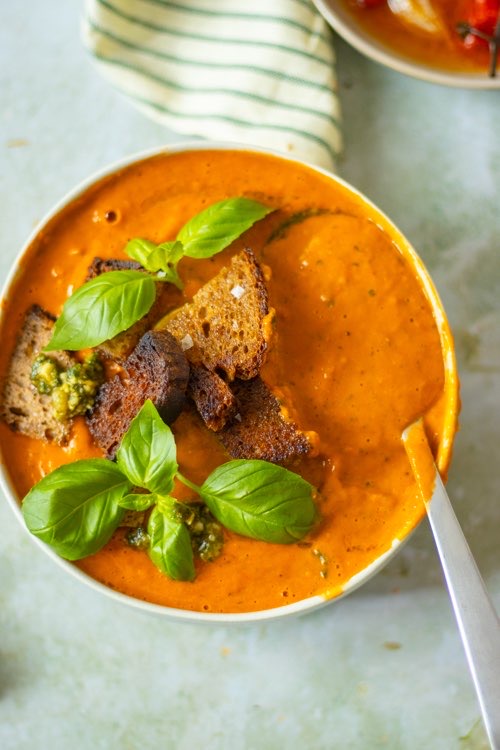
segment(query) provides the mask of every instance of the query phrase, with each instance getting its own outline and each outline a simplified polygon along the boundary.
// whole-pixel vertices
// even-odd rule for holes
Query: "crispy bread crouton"
[[[129,356],[143,334],[152,328],[157,321],[170,309],[179,305],[181,300],[180,291],[172,284],[157,282],[156,287],[156,299],[148,313],[128,329],[98,346],[97,349],[106,357],[122,363]],[[96,256],[89,267],[87,275],[87,281],[109,271],[126,270],[143,270],[141,265],[134,261],[114,259],[102,259]]]
[[[230,387],[238,402],[238,412],[233,421],[217,434],[226,449],[233,458],[261,459],[280,464],[289,462],[298,457],[308,455],[313,449],[310,435],[300,430],[282,411],[278,400],[259,377],[247,381],[237,380]]]
[[[138,262],[130,260],[112,259],[103,259],[95,256],[92,262],[88,269],[87,274],[86,281],[90,280],[108,271],[127,270],[141,270],[142,266]]]
[[[191,364],[203,364],[207,370],[221,374],[228,382],[237,378],[248,379],[256,376],[261,368],[271,337],[271,321],[273,313],[268,307],[268,296],[262,271],[252,251],[247,249],[233,257],[230,264],[224,268],[194,295],[193,300],[172,313],[165,324],[166,329],[178,340]]]
[[[71,428],[71,421],[58,421],[54,416],[50,396],[38,393],[31,381],[31,371],[34,360],[51,338],[55,319],[52,315],[37,305],[33,305],[27,313],[13,353],[3,386],[1,414],[4,421],[14,430],[33,438],[64,444],[68,441]],[[66,351],[49,353],[62,369],[66,369],[74,365],[76,360]]]
[[[216,432],[223,428],[225,424],[235,416],[237,409],[237,402],[227,383],[215,372],[211,372],[202,365],[190,365],[190,377],[188,387],[188,395],[192,398],[199,413],[208,428]]]
[[[125,360],[123,373],[118,374],[100,388],[93,408],[87,416],[87,423],[94,440],[109,458],[113,458],[120,442],[130,423],[148,398],[152,401],[164,421],[171,424],[182,410],[189,376],[189,365],[180,347],[173,336],[166,331],[150,331],[144,334],[130,356]]]

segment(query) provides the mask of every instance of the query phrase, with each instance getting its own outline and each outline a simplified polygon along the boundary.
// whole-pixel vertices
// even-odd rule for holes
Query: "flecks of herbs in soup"
[[[25,311],[35,302],[58,316],[69,293],[83,283],[93,257],[125,258],[124,249],[131,237],[146,237],[157,244],[172,239],[189,218],[211,204],[234,195],[246,196],[277,208],[220,254],[205,260],[182,258],[178,270],[185,283],[182,296],[187,300],[243,247],[251,246],[260,262],[271,269],[268,287],[270,305],[276,309],[274,342],[262,370],[263,380],[280,394],[301,428],[318,434],[317,455],[300,460],[292,469],[318,489],[317,505],[322,521],[299,544],[283,545],[256,541],[225,530],[222,552],[213,562],[198,563],[194,582],[177,582],[162,574],[142,550],[124,542],[125,530],[119,529],[101,551],[76,563],[87,574],[124,594],[172,607],[211,612],[239,612],[276,607],[316,595],[337,596],[349,580],[391,547],[394,539],[404,537],[422,517],[423,510],[400,437],[404,427],[423,413],[435,452],[443,437],[446,401],[444,369],[439,335],[431,308],[412,269],[387,230],[378,225],[362,201],[341,186],[303,166],[252,153],[203,151],[155,157],[124,169],[93,186],[55,217],[31,244],[5,306],[1,371],[5,373]],[[42,476],[64,463],[101,455],[91,440],[82,416],[76,418],[70,443],[64,448],[12,433],[1,423],[3,461],[21,499]],[[198,485],[229,456],[192,411],[184,411],[172,425],[180,471]],[[176,481],[175,498],[189,501],[194,496],[189,487]]]

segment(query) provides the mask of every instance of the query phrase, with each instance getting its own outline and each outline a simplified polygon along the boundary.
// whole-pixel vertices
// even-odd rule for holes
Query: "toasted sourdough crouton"
[[[156,286],[156,299],[148,313],[128,329],[96,347],[103,356],[123,363],[130,354],[143,334],[152,328],[157,321],[171,308],[178,306],[181,300],[181,293],[173,284],[158,282]],[[88,269],[86,281],[94,278],[105,272],[123,270],[144,270],[140,264],[134,261],[114,259],[103,259],[95,257]]]
[[[229,265],[225,267],[196,293],[191,301],[172,313],[164,326],[180,343],[190,363],[194,365],[202,364],[210,372],[216,372],[230,382],[236,378],[247,379],[254,377],[259,373],[271,338],[273,311],[269,309],[267,291],[262,271],[251,250],[247,249],[234,256]]]
[[[31,371],[34,360],[51,338],[55,319],[52,315],[37,305],[33,305],[27,312],[3,385],[1,415],[4,421],[14,430],[33,438],[63,444],[68,441],[71,428],[71,421],[60,421],[54,417],[50,395],[38,393],[31,381]],[[65,370],[74,365],[76,360],[67,352],[63,351],[48,354]]]
[[[100,275],[105,272],[120,270],[141,270],[142,266],[138,262],[130,260],[112,259],[103,259],[96,256],[89,267],[87,273],[86,281],[87,281]]]
[[[152,401],[164,421],[168,423],[173,422],[182,410],[189,376],[189,365],[180,347],[174,337],[165,330],[146,332],[124,364],[124,372],[116,375],[100,388],[94,405],[87,417],[87,423],[94,440],[109,458],[113,458],[120,442],[130,423],[148,398]]]
[[[246,381],[238,380],[232,384],[231,389],[238,402],[238,413],[231,423],[218,433],[218,437],[226,449],[233,458],[260,459],[280,464],[290,462],[296,458],[310,454],[314,450],[313,439],[314,433],[304,433],[282,412],[279,402],[260,377]]]
[[[169,315],[166,327],[179,341],[191,365],[191,373],[188,392],[208,428],[214,431],[220,430],[236,414],[236,401],[224,378],[231,382],[235,377],[247,379],[257,375],[263,363],[271,337],[274,311],[269,308],[267,292],[262,271],[250,249],[246,249],[234,257],[229,265],[223,269],[194,295],[193,300]]]
[[[210,372],[202,365],[191,365],[187,394],[192,398],[199,413],[208,428],[216,432],[222,429],[226,423],[234,417],[237,411],[237,401],[227,383],[214,372]]]

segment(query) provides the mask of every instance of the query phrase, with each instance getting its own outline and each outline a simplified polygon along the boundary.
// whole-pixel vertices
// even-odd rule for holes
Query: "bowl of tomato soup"
[[[265,206],[267,213],[212,257],[182,257],[177,268],[183,283],[172,310],[155,327],[160,327],[248,248],[262,271],[272,317],[269,344],[259,374],[285,418],[314,445],[310,451],[280,463],[311,488],[317,519],[292,539],[256,539],[223,526],[215,559],[203,560],[196,554],[189,580],[171,577],[141,545],[129,544],[131,530],[119,525],[93,554],[60,556],[42,535],[31,538],[77,579],[127,604],[151,612],[194,621],[255,621],[305,612],[339,598],[365,582],[392,557],[425,515],[400,436],[406,426],[422,416],[440,474],[446,476],[451,457],[458,407],[458,385],[452,337],[439,296],[419,256],[390,220],[354,188],[322,169],[269,152],[216,144],[168,147],[130,158],[90,178],[63,199],[28,239],[6,283],[2,305],[0,370],[4,391],[27,311],[37,305],[59,319],[69,296],[84,285],[94,258],[129,262],[125,249],[136,236],[171,249],[176,236],[188,242],[183,226],[206,209],[237,197]],[[24,526],[21,501],[59,467],[93,459],[123,468],[123,455],[108,462],[88,427],[87,414],[74,417],[67,440],[60,445],[49,436],[32,437],[0,421],[2,482],[7,501]],[[233,458],[219,434],[208,428],[187,398],[187,405],[170,423],[181,478],[168,493],[189,506],[210,475]],[[105,378],[112,379],[121,366],[106,359]],[[141,524],[152,534],[147,518],[157,506],[144,509]],[[238,301],[245,289],[233,283],[231,293]],[[189,335],[182,337],[182,348],[192,346]],[[238,501],[245,512],[245,491]]]
[[[429,82],[461,88],[496,89],[500,87],[500,72],[498,60],[500,4],[498,0],[389,0],[315,0],[316,7],[335,31],[360,52],[373,60],[397,71]]]

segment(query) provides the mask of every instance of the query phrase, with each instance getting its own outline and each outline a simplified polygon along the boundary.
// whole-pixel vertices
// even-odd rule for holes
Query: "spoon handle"
[[[489,740],[494,750],[500,750],[500,622],[453,509],[437,469],[434,490],[431,500],[426,503],[428,516],[434,536],[469,666],[475,686]]]

